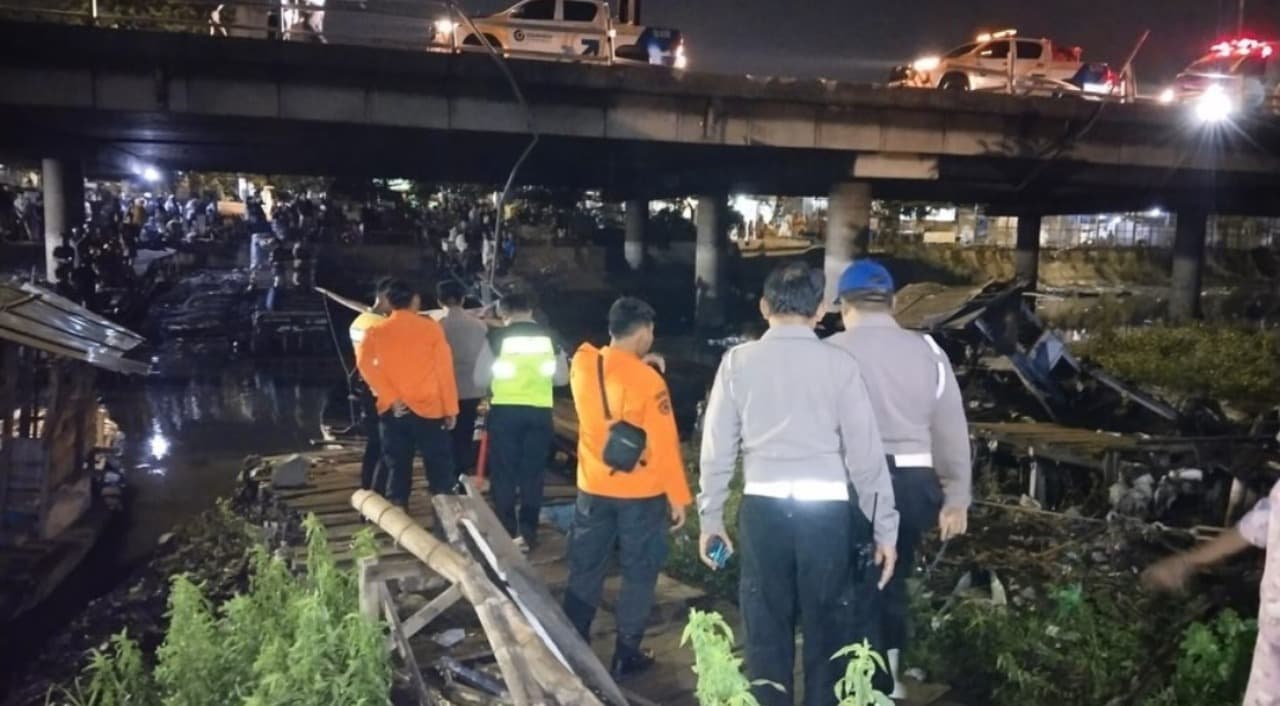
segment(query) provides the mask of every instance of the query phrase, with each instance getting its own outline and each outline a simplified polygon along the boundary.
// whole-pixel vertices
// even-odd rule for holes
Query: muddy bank
[[[40,706],[52,686],[69,685],[85,666],[87,650],[102,646],[109,636],[126,628],[148,653],[158,647],[164,636],[166,604],[171,576],[185,572],[204,585],[209,596],[221,600],[247,588],[247,550],[254,538],[244,530],[248,526],[225,505],[205,512],[176,528],[147,563],[128,573],[117,587],[87,603],[69,622],[44,637],[20,626],[6,633],[9,637],[24,636],[20,639],[6,639],[6,651],[28,652],[25,661],[16,654],[6,654],[4,706]]]

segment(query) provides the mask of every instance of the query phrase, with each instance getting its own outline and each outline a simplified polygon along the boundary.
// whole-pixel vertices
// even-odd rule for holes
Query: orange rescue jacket
[[[402,401],[419,417],[434,419],[456,416],[459,409],[457,388],[453,370],[452,353],[439,323],[414,311],[399,310],[393,312],[386,321],[366,330],[358,361],[360,373],[376,395],[378,413],[386,413],[397,399]]]
[[[631,353],[607,347],[599,349],[590,344],[582,344],[572,360],[570,381],[578,422],[578,488],[584,492],[605,497],[631,499],[650,498],[665,495],[672,506],[683,507],[692,502],[668,388],[660,374]],[[639,466],[633,472],[614,472],[603,463],[602,456],[610,423],[605,420],[596,361],[602,356],[605,362],[604,369],[610,410],[613,421],[624,420],[646,430],[647,448]]]

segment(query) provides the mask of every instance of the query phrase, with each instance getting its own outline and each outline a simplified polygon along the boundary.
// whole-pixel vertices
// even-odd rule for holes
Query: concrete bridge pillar
[[[1203,271],[1206,253],[1206,242],[1208,214],[1202,207],[1187,207],[1177,211],[1169,297],[1169,317],[1174,320],[1186,320],[1199,317]]]
[[[872,195],[870,183],[841,183],[834,187],[829,197],[826,227],[824,269],[827,290],[825,300],[829,308],[835,300],[838,281],[841,275],[855,257],[865,256],[869,248]]]
[[[725,324],[726,274],[726,263],[728,242],[727,231],[727,194],[699,194],[695,216],[697,233],[695,259],[696,310],[695,319],[697,327],[702,330],[715,329]]]
[[[45,250],[46,254],[46,280],[51,283],[56,282],[56,263],[53,251],[61,244],[63,235],[69,235],[72,228],[82,227],[84,220],[84,182],[82,166],[78,160],[69,159],[47,158],[42,160],[42,179]]]
[[[1041,214],[1022,213],[1017,216],[1015,256],[1015,274],[1018,279],[1029,283],[1033,290],[1038,286],[1038,268],[1040,256]]]
[[[625,226],[624,257],[631,271],[639,271],[644,267],[646,254],[646,233],[648,228],[649,212],[649,201],[642,199],[632,199],[625,202]]]

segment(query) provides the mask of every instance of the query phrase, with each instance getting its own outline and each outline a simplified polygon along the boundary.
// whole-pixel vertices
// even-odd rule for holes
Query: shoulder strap
[[[612,418],[607,397],[607,389],[605,383],[603,354],[597,357],[597,369],[603,407],[604,414],[607,421],[611,421]]]

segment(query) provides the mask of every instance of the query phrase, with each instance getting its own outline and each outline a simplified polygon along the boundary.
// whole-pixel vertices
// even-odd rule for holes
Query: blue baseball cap
[[[839,280],[837,290],[837,296],[843,298],[846,294],[861,293],[871,296],[884,296],[891,297],[895,291],[894,281],[888,270],[875,260],[865,259],[855,262],[845,269]]]

